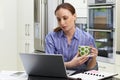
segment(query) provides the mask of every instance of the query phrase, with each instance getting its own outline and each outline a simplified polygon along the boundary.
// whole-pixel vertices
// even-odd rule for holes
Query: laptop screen
[[[40,54],[36,53],[38,54],[34,53],[30,54],[31,53],[21,53],[20,56],[25,70],[28,75],[40,76],[44,76],[57,77],[67,77],[66,70],[64,64],[62,55],[52,55],[44,54]]]

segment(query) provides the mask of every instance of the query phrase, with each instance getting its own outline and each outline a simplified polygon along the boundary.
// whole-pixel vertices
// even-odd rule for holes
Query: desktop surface
[[[81,79],[72,79],[60,78],[47,77],[35,77],[31,76],[26,80],[83,80]],[[113,77],[109,78],[103,80],[120,80],[120,79]]]
[[[61,78],[53,77],[49,77],[35,76],[27,76],[24,72],[12,71],[0,71],[0,80],[82,80],[80,79],[73,79]],[[114,77],[110,77],[106,79],[102,79],[105,80],[120,80],[120,79]]]

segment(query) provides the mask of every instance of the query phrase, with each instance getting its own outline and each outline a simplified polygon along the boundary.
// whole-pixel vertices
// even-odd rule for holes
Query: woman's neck
[[[68,44],[70,44],[72,39],[75,32],[75,27],[72,28],[72,29],[66,32],[65,33],[66,36],[68,41]]]

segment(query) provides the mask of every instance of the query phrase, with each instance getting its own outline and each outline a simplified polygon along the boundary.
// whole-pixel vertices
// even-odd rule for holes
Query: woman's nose
[[[61,25],[64,25],[65,23],[66,22],[62,19],[60,22]]]

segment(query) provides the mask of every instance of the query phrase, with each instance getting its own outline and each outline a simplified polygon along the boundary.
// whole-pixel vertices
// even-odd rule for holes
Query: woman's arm
[[[52,33],[50,33],[46,36],[45,41],[45,52],[48,54],[54,54],[55,49],[54,44],[54,42],[52,38]]]

